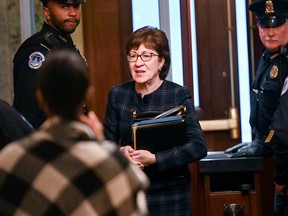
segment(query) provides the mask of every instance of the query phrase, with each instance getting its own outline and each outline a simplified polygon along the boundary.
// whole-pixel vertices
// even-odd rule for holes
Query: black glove
[[[273,155],[274,152],[272,143],[266,144],[262,141],[264,140],[257,137],[251,142],[237,144],[234,146],[229,148],[224,151],[228,156],[233,158],[244,157],[267,157]]]

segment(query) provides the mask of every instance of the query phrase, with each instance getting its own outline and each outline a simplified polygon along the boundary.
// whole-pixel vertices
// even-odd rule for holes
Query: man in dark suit
[[[24,117],[5,101],[0,99],[0,149],[2,149],[8,143],[21,138],[29,134],[33,131],[33,128]]]

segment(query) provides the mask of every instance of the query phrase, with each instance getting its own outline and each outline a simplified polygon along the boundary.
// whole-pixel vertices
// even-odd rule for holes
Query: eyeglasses
[[[154,56],[159,56],[158,54],[150,53],[143,53],[139,55],[135,53],[131,54],[128,54],[127,56],[127,60],[130,62],[136,62],[139,56],[143,62],[148,62],[146,61],[152,60],[150,59]]]

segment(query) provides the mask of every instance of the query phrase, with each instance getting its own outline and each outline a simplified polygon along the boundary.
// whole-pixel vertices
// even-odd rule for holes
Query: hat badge
[[[265,5],[265,14],[269,14],[274,13],[274,6],[272,0],[266,0]]]

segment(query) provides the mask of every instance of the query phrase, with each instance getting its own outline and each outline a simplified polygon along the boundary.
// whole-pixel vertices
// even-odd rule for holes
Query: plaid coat
[[[48,215],[54,216],[63,215],[87,216],[110,215],[121,215],[125,216],[129,215],[138,216],[145,215],[145,196],[141,196],[142,192],[147,186],[147,179],[141,170],[128,162],[118,151],[115,145],[108,141],[104,141],[100,144],[94,140],[93,132],[85,124],[78,122],[65,123],[53,118],[53,121],[46,121],[40,130],[21,140],[7,145],[0,154],[0,215],[29,215],[33,216]],[[136,200],[140,197],[143,200]],[[140,202],[143,206],[139,205]]]
[[[189,162],[197,161],[206,156],[207,150],[204,135],[198,122],[191,96],[187,88],[166,80],[165,79],[161,86],[156,90],[150,94],[146,95],[142,98],[140,94],[135,91],[135,82],[131,81],[114,86],[109,93],[104,122],[106,138],[122,145],[132,145],[132,134],[131,129],[133,118],[132,112],[136,111],[138,113],[150,111],[153,112],[164,112],[178,105],[184,105],[187,109],[186,121],[187,125],[187,143],[175,147],[171,149],[155,153],[157,164],[150,165],[159,172],[159,176],[170,171],[174,168],[185,171],[183,177],[179,178],[174,176],[170,178],[160,178],[154,179],[155,176],[149,176],[151,184],[147,192],[147,198],[150,215],[162,216],[177,215],[190,215],[190,204],[189,191],[190,173],[188,167]]]

